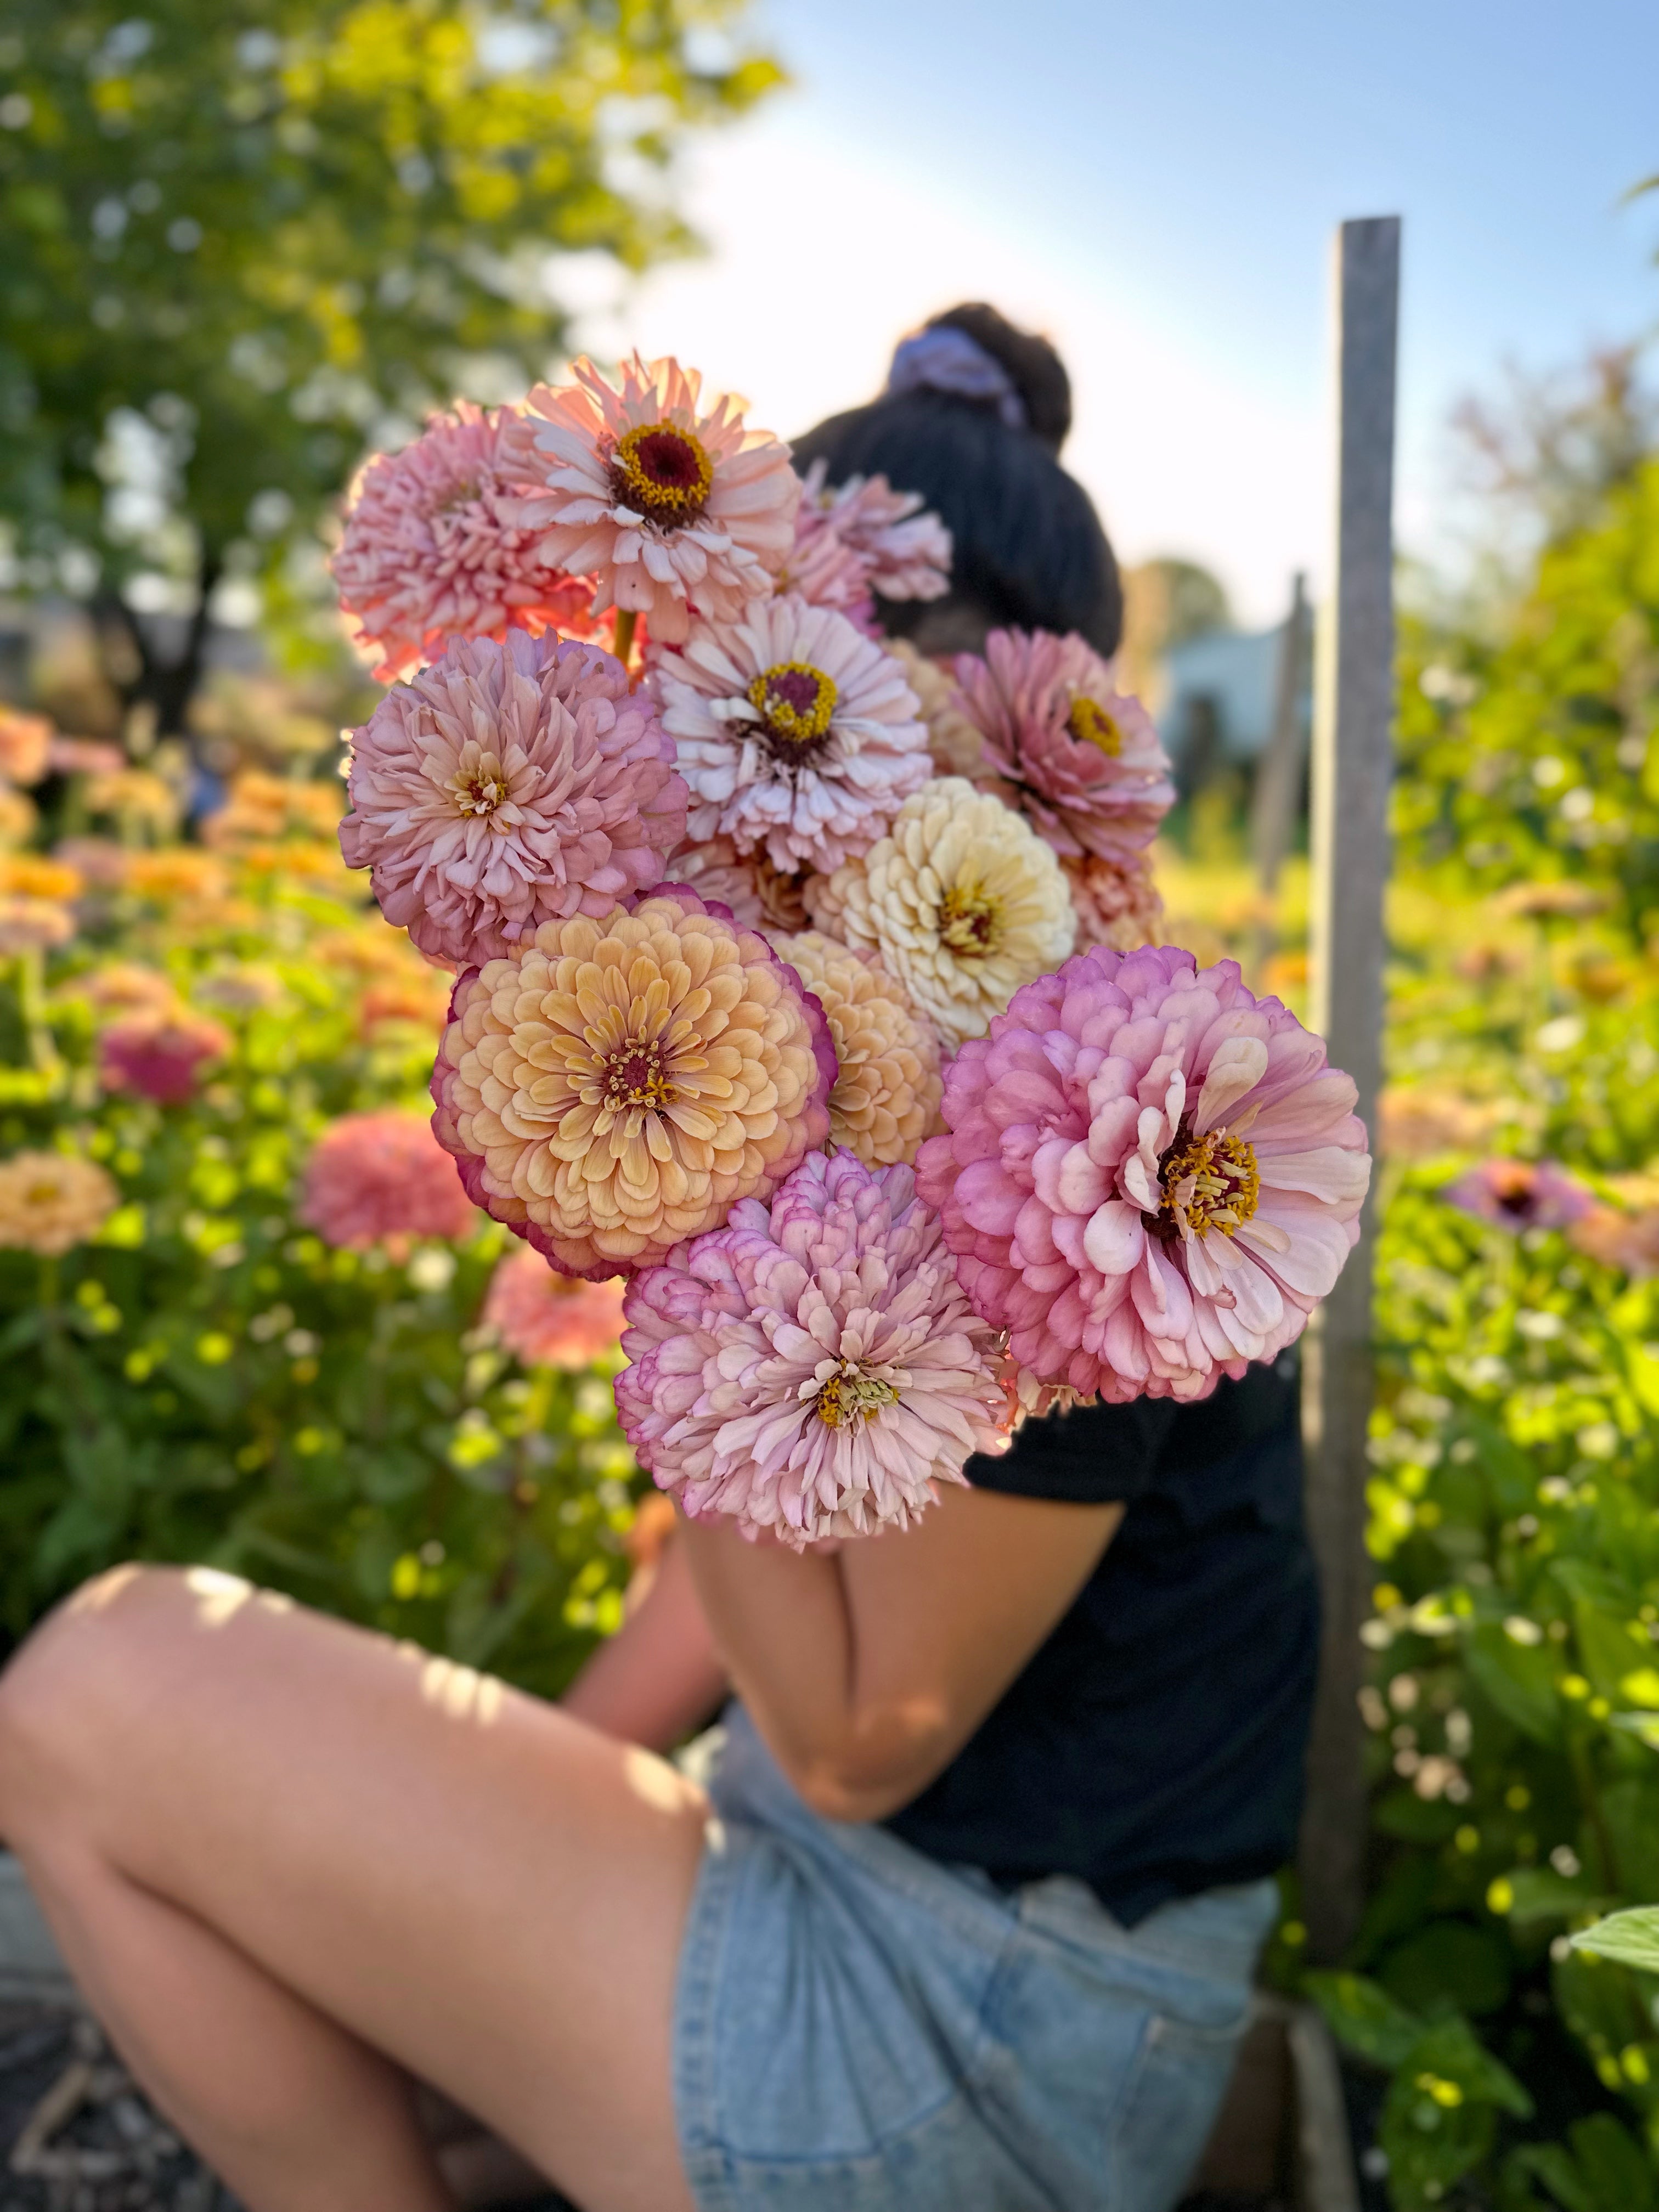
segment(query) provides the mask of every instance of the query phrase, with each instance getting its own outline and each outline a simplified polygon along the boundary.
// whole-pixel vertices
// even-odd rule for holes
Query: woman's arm
[[[600,1645],[561,1701],[563,1710],[612,1736],[665,1753],[714,1714],[727,1695],[727,1681],[691,1579],[683,1541],[677,1535],[667,1541],[650,1569],[650,1586],[615,1635]]]
[[[747,1544],[733,1528],[714,1522],[685,1522],[673,1549],[684,1551],[720,1658],[769,1747],[805,1799],[826,1817],[854,1822],[883,1818],[909,1801],[948,1764],[1076,1597],[1121,1519],[1121,1505],[1088,1506],[951,1487],[913,1528],[798,1554],[774,1543]]]

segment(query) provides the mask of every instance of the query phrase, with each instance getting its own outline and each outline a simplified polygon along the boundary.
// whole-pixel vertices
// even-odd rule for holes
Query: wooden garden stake
[[[1375,1135],[1383,1015],[1383,892],[1389,869],[1388,813],[1393,704],[1392,504],[1401,220],[1389,216],[1343,222],[1335,242],[1337,467],[1334,561],[1318,641],[1312,769],[1311,1015],[1334,1062],[1357,1080],[1359,1112]],[[1345,1950],[1360,1917],[1366,1825],[1362,1724],[1358,1707],[1369,1575],[1364,1541],[1367,1428],[1372,1395],[1371,1326],[1372,1218],[1367,1206],[1359,1244],[1305,1339],[1304,1399],[1309,1527],[1321,1575],[1325,1617],[1300,1858],[1309,1957],[1329,1963]]]

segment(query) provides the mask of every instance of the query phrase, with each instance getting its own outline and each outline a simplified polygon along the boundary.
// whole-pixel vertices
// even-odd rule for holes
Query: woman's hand
[[[724,1668],[769,1746],[804,1798],[825,1817],[854,1822],[884,1818],[910,1801],[949,1763],[1070,1606],[1117,1528],[1123,1507],[1065,1504],[951,1486],[913,1528],[796,1553],[777,1544],[751,1544],[720,1521],[685,1522],[673,1548],[684,1551]]]

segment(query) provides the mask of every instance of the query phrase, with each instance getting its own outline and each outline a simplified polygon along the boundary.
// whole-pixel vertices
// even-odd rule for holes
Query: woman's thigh
[[[673,1994],[680,1943],[702,1847],[705,1801],[671,1768],[490,1679],[210,1573],[123,1570],[90,1586],[23,1650],[0,1695],[0,1744],[12,1772],[0,1780],[0,1824],[52,1887],[54,1850],[91,1850],[129,1879],[190,1911],[314,2005],[458,2100],[590,2204],[689,2205],[677,2147],[670,2082]]]

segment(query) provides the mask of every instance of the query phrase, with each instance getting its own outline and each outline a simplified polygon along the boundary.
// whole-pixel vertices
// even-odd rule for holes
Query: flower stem
[[[18,955],[17,969],[19,1005],[32,1063],[41,1074],[53,1073],[60,1064],[55,1043],[46,1018],[44,981],[44,954],[40,947],[27,947]]]
[[[637,617],[635,610],[618,608],[616,616],[613,651],[626,670],[629,665]]]

